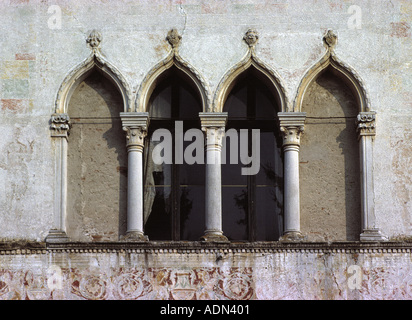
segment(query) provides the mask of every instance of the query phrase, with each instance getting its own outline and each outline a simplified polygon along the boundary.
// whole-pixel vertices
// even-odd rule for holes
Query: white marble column
[[[280,129],[283,135],[284,170],[284,233],[280,240],[299,240],[303,239],[300,228],[300,201],[299,178],[299,159],[300,137],[304,129],[304,122],[306,117],[306,113],[290,112],[279,112],[278,116],[280,124]]]
[[[380,230],[376,225],[374,202],[373,166],[373,140],[376,133],[376,128],[375,124],[376,112],[360,112],[357,117],[357,127],[359,135],[360,164],[361,184],[361,214],[362,232],[360,235],[360,241],[385,241],[389,239],[382,234]]]
[[[67,113],[57,113],[52,115],[51,120],[51,137],[53,138],[55,147],[55,191],[54,216],[53,225],[46,238],[46,242],[65,242],[69,240],[66,232],[67,198],[67,152],[69,131],[71,127],[70,119]]]
[[[127,148],[128,156],[128,180],[127,203],[127,233],[123,240],[130,241],[146,241],[149,239],[144,235],[143,224],[143,199],[144,195],[143,174],[143,161],[144,139],[146,135],[149,121],[149,117],[148,113],[120,113],[123,129],[126,133]]]
[[[221,171],[221,158],[222,142],[225,132],[225,127],[227,119],[227,112],[223,113],[200,113],[202,129],[205,133],[206,169],[205,196],[205,225],[206,229],[204,234],[201,239],[205,241],[228,241],[227,237],[223,235],[222,224],[222,194]]]

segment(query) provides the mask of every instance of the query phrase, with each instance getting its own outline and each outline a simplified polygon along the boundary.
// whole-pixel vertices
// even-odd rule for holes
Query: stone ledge
[[[201,242],[171,241],[127,242],[76,242],[52,243],[21,241],[4,241],[0,243],[0,255],[31,254],[45,254],[49,252],[90,253],[145,253],[164,254],[169,253],[204,254],[221,252],[222,253],[274,253],[278,252],[317,253],[410,253],[412,248],[412,241],[395,241],[366,243],[362,242],[289,242],[285,241],[281,242]]]

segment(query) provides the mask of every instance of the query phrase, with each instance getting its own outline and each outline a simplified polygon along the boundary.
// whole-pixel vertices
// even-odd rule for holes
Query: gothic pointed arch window
[[[67,157],[68,168],[67,173],[68,188],[67,211],[67,232],[69,237],[75,241],[116,241],[124,232],[126,216],[127,157],[122,127],[119,115],[123,110],[124,106],[122,97],[117,87],[97,68],[92,68],[75,87],[68,103],[68,112],[72,125],[70,133]]]
[[[269,241],[278,240],[282,234],[283,218],[283,164],[281,148],[282,144],[276,120],[277,113],[279,109],[277,96],[271,88],[270,83],[262,73],[252,66],[236,78],[235,82],[224,104],[223,111],[228,112],[222,169],[222,215],[223,229],[226,236],[230,240],[259,241]],[[233,155],[233,144],[238,144],[240,159],[235,163]],[[242,169],[246,166],[258,168],[249,171],[249,174],[242,174]],[[253,161],[245,161],[247,155]]]
[[[195,149],[191,155],[196,160],[192,163],[187,158],[183,159],[183,152],[187,151],[190,144],[197,139],[203,142],[203,135],[200,129],[199,113],[202,109],[202,104],[199,92],[188,76],[173,65],[160,76],[150,97],[148,109],[150,117],[150,124],[146,140],[145,153],[144,190],[144,230],[150,240],[199,240],[204,231],[205,176],[204,159],[204,149]],[[157,150],[162,150],[156,155],[162,158],[159,162],[154,158]],[[188,130],[196,128],[193,137]]]
[[[356,97],[351,88],[339,72],[329,66],[317,75],[308,88],[302,101],[302,110],[306,112],[305,133],[302,137],[300,154],[301,158],[301,203],[303,210],[301,218],[302,229],[309,238],[319,240],[329,239],[338,240],[358,240],[361,226],[360,217],[361,203],[358,136],[355,122],[359,109]]]

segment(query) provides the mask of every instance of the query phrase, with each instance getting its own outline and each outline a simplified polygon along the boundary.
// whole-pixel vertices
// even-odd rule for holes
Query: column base
[[[304,239],[304,237],[301,232],[297,231],[288,231],[290,232],[286,232],[283,236],[280,237],[279,241],[303,241]]]
[[[127,232],[125,236],[121,237],[121,239],[120,240],[128,242],[147,242],[149,241],[148,236],[144,235],[142,232],[136,231],[129,231],[131,232]]]
[[[61,230],[55,229],[51,229],[45,239],[46,243],[62,243],[67,242],[69,241],[69,237],[67,236],[66,232]]]
[[[210,233],[206,232],[200,239],[200,241],[211,242],[229,242],[228,238],[221,233],[211,232]]]
[[[371,242],[375,242],[388,241],[389,240],[387,236],[383,235],[380,230],[376,228],[377,229],[365,229],[360,235],[360,241],[362,241],[367,242],[367,241]]]

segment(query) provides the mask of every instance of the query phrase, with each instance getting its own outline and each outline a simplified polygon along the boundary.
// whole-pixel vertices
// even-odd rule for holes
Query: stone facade
[[[9,0],[0,5],[0,165],[0,299],[412,299],[411,258],[412,237],[411,172],[412,111],[410,100],[410,3],[406,0],[352,3],[333,1],[191,1],[109,2],[56,0],[52,3]],[[163,73],[172,68],[180,69],[199,92],[203,112],[198,118],[206,134],[225,127],[224,102],[237,78],[246,70],[254,70],[275,93],[279,109],[278,126],[283,138],[285,169],[284,236],[273,242],[227,242],[219,220],[225,214],[214,200],[220,196],[220,166],[208,169],[207,189],[212,200],[206,201],[206,233],[200,242],[152,242],[145,237],[142,222],[144,201],[129,195],[142,194],[141,173],[145,137],[150,120],[147,115],[150,96]],[[209,142],[208,147],[212,153],[221,151]]]

